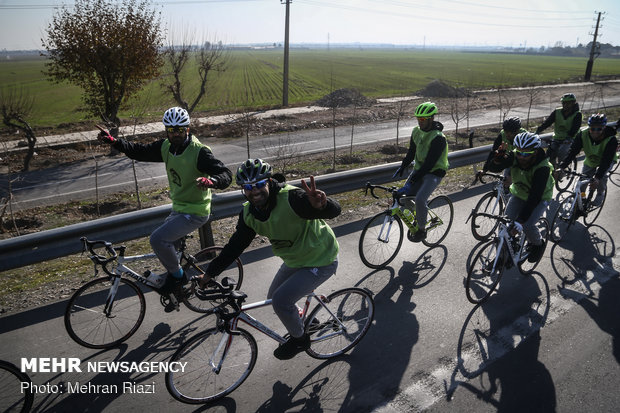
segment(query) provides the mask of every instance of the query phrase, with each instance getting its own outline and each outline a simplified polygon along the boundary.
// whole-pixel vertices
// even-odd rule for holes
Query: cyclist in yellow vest
[[[592,204],[596,206],[601,205],[607,186],[607,172],[611,169],[612,165],[617,159],[616,149],[618,144],[614,128],[606,127],[607,123],[607,119],[605,115],[600,113],[591,115],[588,120],[588,128],[581,130],[576,136],[567,156],[559,166],[561,169],[566,168],[579,153],[583,149],[585,155],[585,159],[583,163],[582,174],[586,175],[592,178],[590,186],[598,192]],[[581,189],[585,192],[585,184]]]
[[[340,214],[341,206],[316,187],[314,177],[310,176],[310,185],[301,180],[303,190],[272,178],[272,166],[260,159],[248,159],[237,169],[236,180],[247,200],[239,216],[236,230],[220,253],[207,267],[203,283],[221,273],[248,247],[257,234],[268,237],[274,254],[284,260],[269,288],[267,297],[272,299],[273,309],[289,333],[289,339],[274,351],[274,356],[284,361],[309,348],[310,338],[305,333],[296,303],[333,275],[337,270],[339,245],[335,235],[324,219],[334,218]]]
[[[197,138],[190,133],[190,117],[188,112],[180,107],[173,107],[164,112],[163,119],[167,137],[149,144],[129,142],[123,139],[117,139],[102,131],[98,136],[99,140],[109,144],[132,159],[145,162],[164,162],[168,178],[172,203],[172,212],[160,227],[154,230],[150,238],[151,247],[168,273],[166,282],[161,289],[163,293],[170,293],[179,285],[187,282],[179,263],[175,245],[181,238],[199,228],[209,220],[211,209],[211,188],[226,189],[232,181],[232,173],[220,160],[216,159],[208,146],[201,144]],[[172,311],[173,306],[167,306],[166,311]]]
[[[536,130],[536,134],[538,135],[553,123],[554,125],[554,135],[547,151],[547,154],[551,162],[554,167],[562,160],[566,157],[574,137],[581,127],[582,117],[575,95],[571,93],[565,93],[561,99],[562,107],[554,110],[543,122]]]
[[[510,166],[512,181],[510,191],[512,195],[506,207],[505,215],[522,225],[526,237],[531,246],[527,258],[529,262],[535,262],[540,258],[544,251],[541,234],[536,226],[536,222],[544,213],[553,195],[554,180],[552,174],[553,168],[541,146],[541,141],[538,135],[528,132],[524,132],[516,135],[513,144],[514,150],[502,156],[496,156],[489,166],[491,171],[498,172]]]
[[[416,217],[419,230],[412,236],[408,234],[409,239],[414,242],[420,242],[426,238],[425,228],[427,220],[427,200],[440,183],[449,167],[448,158],[448,147],[446,138],[442,131],[444,126],[439,122],[434,121],[434,116],[438,111],[437,106],[432,102],[424,102],[416,108],[415,113],[418,123],[412,132],[408,151],[400,166],[392,177],[402,176],[407,167],[414,161],[414,170],[409,176],[404,186],[398,190],[399,195],[415,196]]]
[[[521,121],[519,117],[511,117],[504,120],[501,131],[500,131],[493,144],[492,149],[483,168],[483,172],[489,171],[489,165],[498,153],[501,157],[506,153],[514,150],[513,142],[515,137],[518,133],[527,132],[522,126]],[[510,168],[506,168],[504,171],[504,176],[506,179],[504,183],[506,193],[511,183],[510,178]]]

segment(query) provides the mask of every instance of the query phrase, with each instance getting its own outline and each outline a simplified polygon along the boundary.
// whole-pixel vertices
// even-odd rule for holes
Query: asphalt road
[[[94,198],[97,187],[100,197],[123,191],[135,191],[134,174],[130,159],[122,155],[110,158],[100,159],[96,169],[94,161],[85,161],[54,168],[12,175],[13,209],[18,210],[40,206]],[[290,134],[282,133],[250,138],[250,157],[269,159],[279,156],[300,155],[311,153],[332,151],[334,146],[334,132],[332,128],[299,131]],[[394,141],[396,136],[396,121],[355,125],[353,144],[358,145],[390,141]],[[248,157],[247,143],[245,139],[231,139],[224,142],[213,140],[207,140],[203,142],[210,146],[216,156],[233,170]],[[135,162],[136,176],[141,188],[152,185],[167,186],[167,179],[163,164]],[[497,111],[476,111],[471,114],[470,129],[499,122]],[[598,107],[620,106],[620,95],[615,96],[606,96],[604,100],[594,99],[582,109],[583,113],[588,113]],[[351,126],[336,127],[335,145],[339,148],[348,148],[351,143]],[[408,144],[408,138],[414,125],[412,121],[399,123],[399,139],[404,144]],[[532,108],[530,118],[547,116],[555,106],[541,105]],[[6,174],[0,174],[0,198],[6,196],[8,187]],[[443,123],[446,131],[453,131],[455,127],[448,114],[437,118]],[[523,119],[527,119],[527,108],[513,108],[510,112],[510,116],[519,116]],[[607,93],[615,93],[615,85]],[[460,128],[464,128],[464,124],[460,123]]]
[[[476,245],[465,219],[486,186],[450,194],[455,206],[455,223],[443,245],[431,249],[405,241],[399,254],[387,269],[373,271],[363,266],[356,250],[364,220],[335,227],[341,247],[339,272],[318,290],[325,292],[355,285],[373,291],[376,305],[376,318],[365,339],[348,354],[332,361],[319,361],[302,354],[289,361],[278,361],[271,355],[276,343],[256,332],[259,350],[258,364],[246,382],[228,397],[212,406],[191,406],[177,402],[166,392],[163,373],[32,373],[32,380],[39,385],[67,383],[118,384],[124,381],[154,385],[154,394],[103,393],[75,394],[42,392],[35,396],[35,411],[64,412],[68,411],[269,412],[365,412],[457,411],[462,412],[584,411],[615,412],[619,404],[620,362],[620,283],[616,239],[620,239],[620,228],[613,208],[620,199],[619,180],[615,174],[603,212],[596,225],[587,229],[579,222],[560,245],[550,244],[536,273],[525,278],[513,269],[506,272],[497,292],[484,306],[472,306],[466,299],[463,284],[466,263]],[[2,318],[0,325],[0,358],[19,364],[21,357],[79,357],[83,364],[90,361],[166,361],[183,340],[213,323],[210,317],[202,318],[184,308],[179,313],[165,314],[155,293],[148,293],[146,320],[135,335],[119,348],[107,351],[87,350],[70,341],[62,322],[66,296],[56,303]],[[246,272],[243,288],[251,301],[263,300],[280,261],[272,257],[269,246],[249,251],[242,256]],[[283,329],[269,309],[254,311],[255,316],[278,331]]]

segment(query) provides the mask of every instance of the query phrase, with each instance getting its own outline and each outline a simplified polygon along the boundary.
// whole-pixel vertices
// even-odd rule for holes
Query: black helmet
[[[598,114],[593,114],[589,117],[588,121],[588,125],[598,125],[605,126],[607,123],[607,119],[605,114],[597,113]]]
[[[521,121],[519,117],[512,117],[505,120],[504,119],[503,126],[502,124],[504,130],[510,132],[517,132],[521,127]]]
[[[253,183],[268,178],[272,177],[272,167],[266,162],[258,158],[256,159],[247,159],[238,169],[236,175],[236,181],[239,186],[247,183]]]

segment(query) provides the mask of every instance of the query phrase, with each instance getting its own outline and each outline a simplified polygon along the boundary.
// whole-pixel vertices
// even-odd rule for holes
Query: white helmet
[[[516,135],[513,142],[513,146],[521,150],[532,150],[541,147],[541,139],[537,134],[529,132],[523,132]]]
[[[177,126],[186,127],[190,125],[190,117],[188,111],[180,107],[173,107],[165,111],[163,118],[163,122],[165,126]]]

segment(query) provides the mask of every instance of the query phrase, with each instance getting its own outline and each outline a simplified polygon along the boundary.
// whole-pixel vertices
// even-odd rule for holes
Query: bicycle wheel
[[[573,175],[566,174],[560,179],[555,179],[555,185],[556,189],[561,192],[568,190],[571,186],[573,182],[576,177]],[[574,172],[577,170],[577,161],[573,160],[571,164],[567,168],[569,171]]]
[[[428,220],[426,225],[427,237],[422,241],[424,245],[431,247],[438,245],[442,242],[447,235],[451,227],[453,221],[454,213],[453,205],[451,201],[447,196],[440,195],[428,201]]]
[[[555,242],[559,242],[568,231],[570,227],[575,221],[575,208],[578,208],[574,204],[576,196],[572,195],[562,201],[557,210],[552,220],[550,237]]]
[[[186,307],[193,311],[200,313],[206,313],[214,307],[222,303],[222,300],[201,300],[195,296],[195,292],[198,287],[197,281],[191,281],[188,285],[184,287],[184,292],[182,301]],[[204,272],[210,263],[221,251],[224,248],[220,246],[213,246],[204,249],[195,254],[194,258],[196,259],[195,266],[189,265],[187,268],[189,278]],[[227,277],[235,281],[235,289],[237,290],[241,287],[243,280],[243,266],[241,261],[238,257],[228,268],[218,276],[220,280]]]
[[[374,302],[370,293],[360,288],[346,288],[335,292],[329,295],[324,305],[318,304],[308,316],[305,329],[311,340],[310,348],[306,350],[307,354],[314,358],[321,359],[331,358],[343,354],[356,345],[364,336],[368,330],[374,318]]]
[[[474,304],[480,304],[487,300],[492,293],[496,288],[500,280],[504,270],[506,260],[510,259],[507,251],[498,251],[498,241],[492,240],[483,246],[476,255],[468,272],[465,285],[467,299]]]
[[[520,272],[525,275],[532,273],[542,259],[543,255],[542,253],[539,258],[535,262],[531,262],[527,259],[527,255],[523,256],[522,254],[521,258],[517,264]],[[543,246],[543,254],[546,247],[549,236],[549,226],[548,222],[545,218],[541,218],[537,221],[536,225],[539,230],[541,234]],[[526,238],[523,248],[526,252],[529,248],[529,243]]]
[[[484,216],[480,216],[476,214],[483,213],[498,215],[502,215],[504,211],[504,204],[502,198],[498,196],[496,191],[491,191],[483,196],[476,205],[472,213],[471,226],[471,230],[474,238],[480,241],[488,239],[495,231],[499,223],[497,220]]]
[[[30,377],[20,371],[18,367],[6,361],[0,360],[0,411],[11,413],[24,413],[29,411],[32,407],[34,399],[34,395],[31,387],[22,390],[22,383],[31,383]]]
[[[234,335],[226,335],[217,328],[211,328],[193,337],[179,348],[171,358],[171,362],[187,363],[182,371],[173,372],[169,371],[165,376],[166,386],[169,392],[175,399],[185,403],[198,404],[212,402],[229,394],[242,384],[254,368],[258,353],[256,341],[250,333],[243,329],[239,328]]]
[[[102,277],[91,281],[85,284],[76,291],[70,299],[65,312],[64,319],[65,327],[71,338],[79,344],[88,348],[99,349],[113,347],[124,341],[134,334],[143,321],[146,307],[143,293],[134,282],[121,278],[113,300],[109,299],[116,277]]]
[[[363,263],[370,268],[376,269],[384,267],[394,259],[398,253],[402,245],[403,239],[403,226],[402,222],[398,216],[392,216],[390,211],[386,211],[378,214],[371,218],[364,228],[361,234],[359,244],[359,251],[360,257]]]
[[[601,204],[597,206],[593,206],[591,200],[588,204],[586,209],[586,213],[583,218],[584,224],[588,227],[594,224],[594,223],[600,214],[605,203],[607,191],[605,191],[603,197]]]

